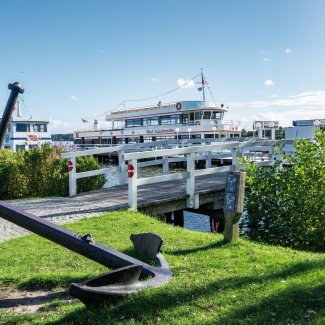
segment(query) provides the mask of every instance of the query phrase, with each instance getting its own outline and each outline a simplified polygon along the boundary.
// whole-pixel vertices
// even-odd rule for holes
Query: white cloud
[[[286,52],[284,53],[288,55],[292,53],[292,52],[290,48],[287,48],[283,51]]]
[[[59,120],[51,120],[50,123],[51,132],[52,134],[59,133],[71,133],[75,129],[73,125],[70,123],[65,121]]]
[[[264,83],[266,86],[273,86],[274,84],[275,83],[271,80],[265,80]]]
[[[271,54],[272,53],[268,50],[261,50],[260,52],[263,56],[267,56]]]
[[[280,121],[280,126],[291,126],[293,120],[304,119],[320,119],[325,118],[325,90],[319,90],[315,91],[307,91],[283,98],[274,98],[267,100],[255,100],[247,102],[236,102],[230,103],[230,110],[232,115],[236,116],[241,115],[240,119],[244,121],[243,126],[246,128],[251,128],[252,121],[261,119],[266,120],[275,120]],[[245,110],[245,115],[243,114],[243,110]],[[227,114],[227,120],[229,117]]]
[[[264,57],[263,60],[264,62],[268,62],[270,60],[266,57]]]
[[[79,98],[73,95],[71,95],[70,98],[72,101],[78,101],[79,99]]]
[[[155,83],[159,80],[158,79],[154,77],[150,79],[152,80],[151,81]]]
[[[194,81],[192,80],[185,80],[181,78],[177,80],[177,84],[182,88],[193,88],[194,86]]]

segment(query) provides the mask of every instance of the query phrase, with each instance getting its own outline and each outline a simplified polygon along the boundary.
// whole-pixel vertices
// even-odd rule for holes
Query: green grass
[[[18,315],[0,310],[0,321],[12,324],[48,323],[53,324],[237,324],[325,324],[325,254],[318,254],[259,244],[244,239],[232,244],[223,244],[221,235],[206,234],[169,226],[142,214],[120,211],[66,225],[68,228],[83,233],[92,233],[96,240],[122,251],[133,255],[132,243],[129,239],[130,233],[155,232],[164,238],[163,253],[169,263],[174,274],[173,279],[166,285],[157,289],[147,289],[131,296],[115,305],[107,305],[100,309],[89,309],[77,301],[72,303],[56,300],[36,314]],[[71,282],[81,280],[105,272],[106,268],[73,253],[35,235],[31,235],[0,244],[0,286],[9,286],[14,288],[67,289]]]

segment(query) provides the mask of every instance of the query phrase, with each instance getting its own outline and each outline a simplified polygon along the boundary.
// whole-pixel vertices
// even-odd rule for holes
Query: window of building
[[[16,145],[16,151],[24,151],[25,149],[25,145]]]
[[[45,124],[34,124],[33,127],[34,132],[47,132],[47,125]]]
[[[30,124],[22,123],[17,123],[16,126],[16,132],[30,132]]]

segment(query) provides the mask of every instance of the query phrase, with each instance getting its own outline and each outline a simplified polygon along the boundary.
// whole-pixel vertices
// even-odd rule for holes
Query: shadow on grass
[[[71,312],[52,324],[76,323],[89,324],[113,323],[121,320],[133,322],[134,320],[153,323],[157,316],[163,317],[160,312],[170,309],[173,317],[177,314],[176,308],[186,305],[192,309],[199,308],[200,312],[211,315],[211,324],[230,324],[242,323],[244,319],[249,323],[265,324],[272,322],[272,317],[282,324],[288,323],[288,319],[297,320],[306,319],[305,315],[312,310],[323,314],[325,310],[325,285],[308,286],[292,283],[280,292],[258,300],[253,297],[240,300],[240,291],[249,285],[262,283],[270,287],[275,281],[279,281],[288,276],[301,276],[313,270],[325,266],[323,261],[309,261],[296,264],[280,272],[258,276],[251,276],[241,277],[236,275],[215,281],[209,281],[204,285],[196,286],[192,285],[186,286],[186,283],[181,283],[179,287],[177,282],[173,282],[173,287],[169,286],[133,295],[115,305],[108,305],[95,309],[85,307]],[[202,306],[196,301],[201,298],[211,301],[213,306],[225,305],[227,309],[222,315],[217,314],[213,316],[209,307]],[[236,290],[239,298],[233,305],[224,301],[225,297],[232,290]],[[259,288],[259,293],[264,289]]]
[[[279,324],[302,324],[313,320],[318,324],[325,324],[325,283],[314,287],[299,285],[301,286],[290,286],[275,294],[269,296],[261,300],[232,310],[224,317],[220,318],[220,323],[225,323],[229,322],[229,319],[234,320],[232,324],[254,323],[255,324],[268,324],[272,323]],[[204,323],[206,324],[215,325],[214,321]]]
[[[170,251],[168,249],[168,254],[173,255],[184,255],[189,254],[196,253],[200,251],[204,251],[206,250],[220,248],[226,245],[230,245],[228,244],[223,242],[223,240],[219,240],[219,241],[213,243],[205,246],[193,248],[194,249],[189,249]]]
[[[47,293],[35,291],[29,291],[27,296],[25,297],[19,297],[0,299],[0,308],[11,308],[21,306],[30,306],[43,304],[49,302],[51,302],[56,299],[64,300],[68,300],[72,298],[64,291],[54,293],[50,292]]]

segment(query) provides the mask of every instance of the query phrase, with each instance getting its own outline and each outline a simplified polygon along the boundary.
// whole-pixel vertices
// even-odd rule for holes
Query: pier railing
[[[238,166],[238,158],[246,156],[258,166],[273,166],[276,159],[276,154],[275,147],[279,147],[283,152],[283,147],[287,144],[292,144],[293,142],[288,140],[270,141],[265,140],[259,141],[238,142],[213,144],[209,146],[199,146],[184,148],[178,148],[166,150],[157,150],[152,152],[124,153],[124,160],[128,161],[129,180],[128,181],[128,200],[130,210],[137,210],[137,198],[138,186],[163,182],[180,179],[186,179],[187,208],[199,209],[199,196],[195,192],[195,177],[239,170],[243,165]],[[186,162],[186,172],[183,172],[171,174],[167,173],[168,168],[164,167],[164,175],[142,178],[138,178],[137,169],[142,166],[138,161],[144,159],[150,159],[163,157],[162,162],[168,165],[176,156],[183,158]],[[231,158],[231,165],[218,167],[211,167],[211,159],[221,159],[226,157]],[[195,169],[195,162],[202,159],[206,160],[205,169]]]
[[[259,166],[270,166],[274,164],[274,160],[281,157],[276,157],[275,147],[279,147],[283,151],[285,145],[292,145],[294,141],[288,140],[258,140],[236,139],[233,138],[229,139],[207,139],[171,140],[159,141],[147,143],[122,145],[113,147],[96,148],[87,150],[63,153],[60,157],[68,159],[69,177],[69,196],[77,195],[77,179],[103,174],[106,174],[113,169],[119,176],[119,185],[126,184],[126,176],[129,168],[129,176],[132,174],[128,179],[129,207],[133,210],[137,210],[137,194],[138,186],[162,182],[179,179],[186,179],[186,193],[188,196],[187,204],[189,208],[196,208],[198,205],[198,197],[195,193],[195,177],[205,175],[238,170],[238,157],[246,157]],[[94,155],[100,155],[103,154],[114,154],[118,159],[119,165],[115,167],[105,168],[84,172],[77,172],[76,167],[76,158],[81,156]],[[144,167],[156,166],[161,164],[163,168],[163,175],[140,178],[138,176],[138,169]],[[186,162],[186,172],[169,174],[169,165],[176,162]],[[222,165],[225,162],[230,165],[218,167],[212,167],[212,160],[216,160],[217,158]],[[194,169],[197,161],[204,161],[205,169]]]
[[[215,141],[222,143],[230,141],[230,139],[215,139],[211,138],[209,139],[184,139],[166,140],[144,143],[136,143],[110,146],[104,145],[97,145],[93,148],[85,148],[82,150],[63,152],[61,155],[62,158],[68,159],[69,179],[69,196],[73,196],[77,194],[77,179],[103,174],[107,174],[113,168],[103,168],[96,170],[78,173],[76,169],[76,158],[78,157],[92,155],[117,155],[119,164],[114,171],[119,174],[119,184],[122,185],[126,183],[126,169],[125,162],[123,158],[124,153],[131,152],[138,152],[162,149],[168,149],[178,147],[185,147],[199,145],[209,145]],[[144,162],[137,167],[144,167],[157,165],[161,164],[162,159],[149,162]],[[164,170],[167,170],[168,163],[165,158],[164,163]],[[239,141],[243,141],[247,138],[242,138],[235,140]]]

